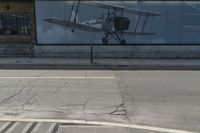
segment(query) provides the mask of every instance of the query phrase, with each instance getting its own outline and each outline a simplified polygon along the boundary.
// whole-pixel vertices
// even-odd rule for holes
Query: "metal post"
[[[91,52],[90,58],[90,62],[93,63],[93,46],[91,44],[90,54]]]

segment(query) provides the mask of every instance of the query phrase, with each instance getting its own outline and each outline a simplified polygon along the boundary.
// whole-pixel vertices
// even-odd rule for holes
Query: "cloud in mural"
[[[44,30],[41,25],[37,27],[38,37],[38,42],[41,43],[61,43],[72,42],[76,40],[77,38],[70,30],[70,29],[65,28],[58,26],[51,26],[48,30]]]

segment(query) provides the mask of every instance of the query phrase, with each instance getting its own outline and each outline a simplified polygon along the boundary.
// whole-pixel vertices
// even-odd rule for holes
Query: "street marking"
[[[21,122],[16,122],[5,132],[8,133],[12,133],[20,123]]]
[[[0,118],[0,122],[14,121],[17,122],[35,122],[52,123],[58,123],[63,124],[61,123],[68,124],[66,123],[71,124],[87,124],[97,126],[95,125],[104,126],[121,127],[125,128],[129,128],[142,130],[153,131],[159,132],[176,133],[198,133],[196,132],[187,131],[181,130],[172,129],[156,127],[140,125],[130,124],[123,123],[107,122],[95,121],[79,120],[72,120],[56,119],[20,119],[22,118],[16,119],[4,118]]]
[[[56,133],[58,129],[59,125],[56,123],[51,123],[51,124],[46,133]]]
[[[32,133],[37,132],[39,132],[39,130],[42,125],[42,123],[37,123],[37,124],[32,131]]]
[[[8,130],[14,123],[14,121],[9,121],[11,122],[7,122],[3,124],[5,125],[1,126],[0,131],[0,133],[2,133]]]
[[[29,123],[28,123],[21,133],[29,133],[33,130],[37,123],[38,122],[31,122]],[[24,122],[26,122],[25,120]],[[19,121],[18,120],[18,122],[19,122]]]
[[[28,77],[0,77],[0,79],[116,79],[116,77],[86,77],[82,76],[84,77],[79,76],[75,77],[74,76],[70,77],[32,77],[26,76]]]

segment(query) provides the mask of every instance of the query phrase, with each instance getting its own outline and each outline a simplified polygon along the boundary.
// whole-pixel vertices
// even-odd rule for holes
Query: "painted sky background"
[[[192,2],[174,1],[144,1],[140,2],[134,1],[110,1],[107,3],[122,5],[130,8],[139,9],[143,9],[158,12],[162,14],[162,16],[157,17],[149,19],[146,30],[148,32],[154,32],[157,34],[153,36],[139,36],[135,37],[131,36],[124,36],[128,43],[147,43],[149,44],[154,43],[158,43],[160,44],[165,43],[169,43],[173,44],[178,43],[189,43],[200,44],[200,30],[193,31],[188,29],[184,28],[184,26],[200,26],[200,16],[192,16],[185,13],[200,13],[200,2],[196,1]],[[50,18],[68,19],[71,7],[71,2],[67,1],[46,1],[36,0],[36,13],[37,29],[37,33],[38,43],[50,44],[54,44],[56,43],[60,44],[75,43],[101,43],[101,39],[103,35],[99,33],[91,33],[83,31],[75,31],[75,33],[71,33],[69,28],[67,28],[44,22],[43,19]],[[100,9],[95,6],[88,5],[82,4],[80,8],[79,17],[79,21],[85,21],[90,19],[99,17],[103,13],[105,13],[105,10]],[[128,14],[126,15],[131,18],[131,25],[130,30],[133,30],[135,20],[137,16]],[[114,40],[110,43],[116,43]]]

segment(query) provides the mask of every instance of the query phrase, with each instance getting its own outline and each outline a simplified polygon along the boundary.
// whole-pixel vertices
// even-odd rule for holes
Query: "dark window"
[[[30,35],[31,33],[31,20],[30,13],[0,13],[0,35]]]

